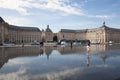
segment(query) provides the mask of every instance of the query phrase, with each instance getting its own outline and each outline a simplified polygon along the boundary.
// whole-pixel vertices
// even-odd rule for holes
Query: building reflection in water
[[[71,46],[64,46],[62,45],[61,47],[57,47],[57,49],[61,54],[62,55],[68,54],[79,53],[85,51],[86,51],[85,46],[72,46],[72,49]]]
[[[2,67],[6,62],[7,64],[8,60],[13,58],[20,57],[24,57],[27,56],[25,57],[34,56],[43,55],[43,49],[42,49],[38,47],[23,47],[25,48],[19,47],[1,47],[0,50],[1,54],[0,52],[0,67]]]
[[[86,61],[87,66],[91,65],[90,64],[90,56],[92,56],[94,54],[100,57],[103,60],[104,64],[107,58],[120,55],[120,54],[116,52],[117,53],[111,54],[111,52],[110,51],[116,49],[120,49],[120,45],[111,46],[107,45],[91,45],[90,49],[91,50],[86,52],[86,46],[74,46],[73,45],[72,50],[70,46],[62,46],[64,47],[59,46],[55,48],[55,47],[48,46],[44,47],[33,46],[29,47],[23,47],[25,48],[19,47],[0,47],[0,68],[6,63],[7,63],[9,59],[12,59],[18,57],[22,57],[37,56],[43,56],[41,55],[45,54],[47,59],[49,60],[50,56],[51,55],[53,50],[58,50],[58,51],[61,55],[72,54],[81,54],[85,55],[87,56]],[[106,51],[109,51],[108,53],[104,52]],[[85,53],[87,54],[82,54],[84,53]]]
[[[87,48],[85,47],[87,46],[73,46],[71,50],[71,47],[67,47],[69,46],[65,47],[65,46],[59,47],[57,48],[58,50],[61,54],[61,55],[72,54],[81,54],[85,53],[86,57],[86,65],[89,66],[90,66],[90,61],[91,57],[89,56],[94,56],[92,55],[97,56],[103,61],[104,65],[107,59],[112,57],[115,56],[120,56],[119,52],[115,52],[114,54],[110,51],[119,50],[120,49],[120,45],[118,44],[110,45],[106,45],[100,44],[102,45],[91,45],[89,49]]]
[[[48,60],[49,60],[49,56],[52,54],[52,50],[53,50],[51,46],[47,46],[45,47],[44,48],[44,52],[46,55]]]
[[[52,52],[52,47],[46,46],[48,47],[43,47],[33,46],[29,47],[31,46],[27,47],[0,47],[0,53],[1,51],[0,56],[0,68],[6,63],[7,63],[9,59],[12,59],[18,57],[23,57],[38,56],[43,56],[41,55],[45,54],[48,60],[49,58],[49,57]]]

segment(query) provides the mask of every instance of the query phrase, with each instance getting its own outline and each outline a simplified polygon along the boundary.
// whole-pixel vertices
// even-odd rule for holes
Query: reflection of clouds
[[[16,72],[15,72],[4,74],[0,74],[0,80],[28,80],[28,77],[26,75],[22,75],[25,74],[27,69],[25,68],[21,68]]]
[[[40,73],[36,74],[29,74],[31,73],[27,74],[27,70],[28,72],[30,68],[26,68],[28,67],[24,68],[20,68],[18,71],[10,73],[4,74],[6,73],[2,74],[1,72],[0,76],[0,80],[59,80],[70,79],[72,77],[79,77],[75,75],[78,75],[78,73],[80,77],[80,75],[84,74],[85,75],[87,73],[89,73],[89,69],[88,71],[83,68],[79,68],[67,69],[60,71],[50,72],[42,74],[43,73],[39,74]],[[103,65],[96,65],[97,68],[103,67]],[[104,65],[105,68],[106,66],[106,68],[111,66],[107,65]],[[90,67],[93,69],[95,66]]]
[[[80,69],[79,68],[69,69],[57,72],[53,72],[44,74],[39,74],[35,75],[33,74],[25,75],[26,72],[28,68],[22,68],[20,69],[16,72],[9,73],[7,74],[1,74],[0,76],[0,80],[32,80],[30,79],[35,80],[59,80],[63,79],[67,77],[69,77],[73,75],[78,71],[80,71]]]
[[[75,68],[73,69],[69,69],[58,72],[53,72],[45,74],[40,75],[36,75],[31,78],[35,79],[46,80],[59,80],[70,77],[71,76],[75,74],[76,73],[78,72],[76,71],[80,71],[80,68]]]
[[[18,65],[27,64],[29,62],[27,60],[21,59],[12,59],[14,60],[9,60],[8,66],[9,64],[9,66]]]
[[[110,68],[114,66],[106,64],[105,64],[103,65],[95,65],[95,67],[100,68],[105,67],[103,68],[107,67],[105,68]]]
[[[8,66],[19,65],[31,64],[33,61],[37,61],[39,59],[39,55],[38,57],[34,57],[28,58],[30,57],[24,57],[12,59],[9,60],[7,64]]]

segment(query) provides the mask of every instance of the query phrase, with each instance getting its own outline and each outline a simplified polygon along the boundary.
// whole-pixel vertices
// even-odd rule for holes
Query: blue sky
[[[107,26],[115,28],[120,28],[120,6],[120,0],[0,0],[0,16],[4,18],[4,20],[10,24],[21,26],[38,27],[41,29],[46,29],[47,24],[49,24],[53,32],[57,32],[61,29],[88,29],[100,27],[105,20]]]

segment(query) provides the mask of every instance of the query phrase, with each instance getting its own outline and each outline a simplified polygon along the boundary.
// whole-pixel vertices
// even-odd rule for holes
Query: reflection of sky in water
[[[78,49],[80,48],[74,47],[71,52],[72,53],[69,53],[71,49],[69,48],[64,47],[65,50],[66,48],[66,51],[60,51],[64,49],[60,49],[62,48],[52,50],[53,49],[47,49],[46,47],[46,50],[50,50],[52,51],[48,51],[52,53],[43,52],[43,55],[37,54],[39,55],[33,56],[25,56],[13,58],[9,59],[7,63],[4,64],[0,70],[0,80],[39,80],[78,80],[78,79],[81,80],[114,80],[120,78],[120,52],[119,54],[120,50],[118,49],[113,49],[111,48],[107,50],[91,50],[90,53],[86,53],[85,49],[81,50]],[[5,52],[6,54],[8,53],[6,52]],[[65,53],[60,53],[63,52]]]

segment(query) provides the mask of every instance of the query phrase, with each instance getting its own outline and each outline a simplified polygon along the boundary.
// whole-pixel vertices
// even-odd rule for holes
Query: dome
[[[47,32],[52,32],[52,31],[49,27],[49,25],[47,25],[46,33]]]

